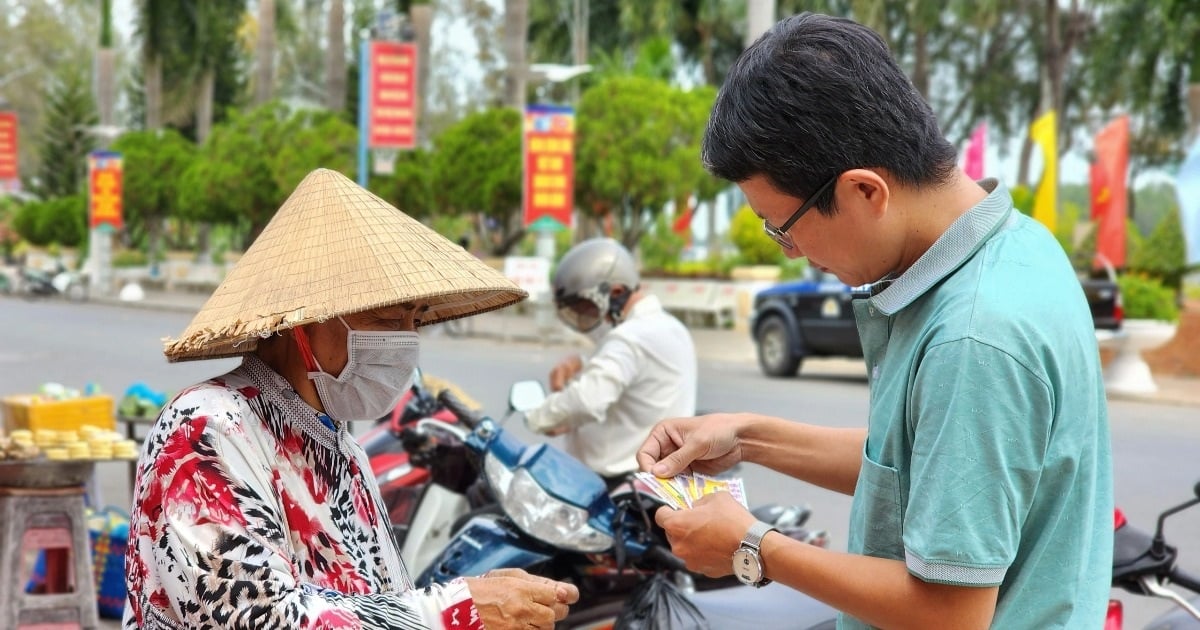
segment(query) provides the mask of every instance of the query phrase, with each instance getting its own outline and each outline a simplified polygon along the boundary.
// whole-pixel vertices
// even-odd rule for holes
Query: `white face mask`
[[[313,380],[326,413],[332,418],[341,422],[375,420],[394,409],[410,384],[419,359],[419,335],[414,331],[360,331],[352,329],[339,317],[348,330],[347,346],[348,362],[336,378],[321,369],[314,356],[313,360],[319,371],[308,372],[308,377]]]

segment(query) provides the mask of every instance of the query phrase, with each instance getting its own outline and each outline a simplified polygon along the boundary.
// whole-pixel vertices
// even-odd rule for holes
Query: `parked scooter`
[[[86,300],[88,296],[88,292],[86,278],[80,274],[68,271],[60,264],[54,273],[33,268],[25,267],[20,268],[17,292],[29,299],[40,297],[65,296],[68,300],[76,302]]]
[[[476,481],[486,485],[489,495],[496,498],[500,512],[472,516],[417,580],[418,587],[467,575],[479,575],[496,568],[513,567],[576,584],[582,596],[560,628],[610,627],[640,583],[659,572],[667,574],[714,628],[835,628],[836,612],[827,605],[777,584],[754,590],[729,577],[716,580],[689,573],[682,561],[671,553],[663,531],[653,522],[653,511],[663,504],[651,494],[627,483],[610,493],[602,477],[574,458],[548,443],[526,445],[495,421],[464,409],[445,391],[438,399],[458,417],[458,424],[431,419],[419,420],[414,432],[455,436],[479,473]],[[509,411],[536,407],[545,395],[539,383],[530,381],[513,385]],[[782,529],[787,535],[815,544],[825,545],[824,534],[793,527]],[[435,470],[433,483],[442,484]]]
[[[1200,595],[1200,578],[1185,572],[1177,566],[1177,549],[1165,542],[1163,526],[1166,518],[1200,503],[1200,482],[1193,487],[1194,497],[1179,505],[1167,509],[1160,515],[1153,536],[1128,524],[1122,512],[1118,509],[1115,514],[1113,572],[1112,585],[1138,595],[1168,599],[1176,605],[1174,609],[1152,621],[1147,628],[1155,630],[1200,630],[1200,596],[1189,601],[1167,586],[1172,583],[1188,590],[1194,595]],[[1123,630],[1123,610],[1120,600],[1110,600],[1105,630]]]
[[[406,446],[404,439],[413,439],[411,429],[420,419],[431,418],[453,424],[458,419],[438,401],[424,373],[418,369],[409,390],[392,412],[378,420],[375,426],[358,438],[369,460],[403,558],[414,573],[421,571],[450,539],[455,524],[472,509],[471,501],[464,493],[456,492],[444,485],[431,484],[430,466],[439,466],[441,449],[433,439],[424,440],[420,446],[413,444]],[[416,459],[410,457],[409,449],[421,453]],[[449,473],[443,471],[440,476],[448,477]]]

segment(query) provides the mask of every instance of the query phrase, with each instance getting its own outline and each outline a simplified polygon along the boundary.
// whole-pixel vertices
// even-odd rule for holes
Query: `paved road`
[[[28,302],[0,298],[0,395],[31,391],[48,380],[79,387],[91,381],[117,396],[132,382],[140,380],[169,391],[230,368],[236,361],[228,360],[167,364],[161,353],[161,337],[179,334],[190,318],[186,313],[124,308],[98,304],[75,305],[58,302]],[[1115,401],[1111,404],[1117,499],[1131,521],[1150,528],[1159,511],[1186,498],[1200,475],[1196,454],[1200,452],[1200,419],[1194,407]],[[748,355],[733,353],[726,358],[702,362],[699,406],[706,409],[755,411],[836,426],[860,426],[869,399],[864,380],[836,362],[809,362],[801,379],[773,380],[762,377]],[[455,381],[494,413],[504,408],[509,384],[518,379],[540,379],[566,347],[488,339],[453,339],[432,332],[423,340],[422,363],[429,372]],[[750,465],[743,471],[751,502],[808,502],[814,509],[812,524],[832,531],[834,548],[844,548],[849,499],[813,488]],[[1184,566],[1200,569],[1200,511],[1174,516],[1167,526],[1168,540],[1181,546]],[[125,464],[99,465],[100,493],[106,503],[127,507],[129,499]],[[1123,594],[1129,628],[1141,627],[1169,604]],[[530,438],[516,422],[511,428]]]

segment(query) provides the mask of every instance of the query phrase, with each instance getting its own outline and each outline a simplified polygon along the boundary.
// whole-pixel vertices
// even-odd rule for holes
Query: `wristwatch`
[[[772,581],[765,577],[765,568],[760,553],[761,540],[769,531],[778,531],[773,526],[758,520],[749,529],[741,542],[740,546],[734,553],[732,558],[733,570],[734,575],[743,583],[756,588],[764,586]]]

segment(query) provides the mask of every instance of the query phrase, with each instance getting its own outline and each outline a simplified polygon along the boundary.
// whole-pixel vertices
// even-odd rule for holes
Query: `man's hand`
[[[520,569],[496,569],[479,578],[465,578],[484,627],[490,630],[538,628],[553,629],[556,622],[565,618],[569,606],[579,599],[578,589],[573,585],[530,574]]]
[[[693,504],[692,508],[677,510],[661,507],[656,513],[656,521],[665,531],[673,553],[685,561],[688,569],[712,577],[719,577],[732,574],[732,556],[755,519],[729,492],[721,491],[704,496]]]
[[[582,359],[579,355],[573,355],[563,359],[551,369],[549,376],[549,385],[552,392],[557,392],[562,390],[570,380],[576,376],[582,369],[583,364]]]
[[[711,414],[692,418],[677,418],[664,420],[656,424],[636,455],[639,468],[660,477],[671,477],[689,469],[708,474],[719,474],[743,459],[738,438],[738,416],[730,414]]]

